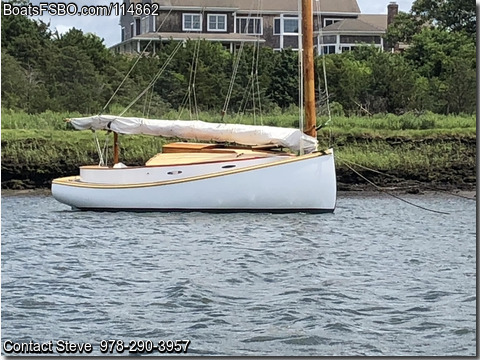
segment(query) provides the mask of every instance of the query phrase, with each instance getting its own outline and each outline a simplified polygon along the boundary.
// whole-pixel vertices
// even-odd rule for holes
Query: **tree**
[[[409,43],[412,39],[414,35],[420,32],[423,26],[425,25],[422,19],[411,15],[411,14],[403,12],[399,12],[395,17],[393,23],[388,26],[385,36],[386,41],[390,48],[392,48],[397,44],[401,42],[405,43]]]
[[[57,111],[78,111],[85,114],[98,113],[103,105],[102,90],[102,80],[92,63],[84,51],[74,46],[68,46],[63,48],[61,52],[58,52],[50,59],[48,68],[46,72],[49,93],[55,99],[55,103],[51,104],[51,109]]]
[[[332,101],[340,103],[347,112],[356,112],[364,102],[368,91],[372,70],[364,59],[359,59],[355,58],[353,53],[346,53],[326,56],[326,65],[327,77],[329,92]],[[321,64],[317,61],[317,74],[320,74]],[[320,80],[320,87],[325,88],[323,77]]]
[[[271,83],[270,75],[274,68],[273,61],[275,55],[272,49],[267,47],[261,47],[254,45],[245,45],[243,48],[236,73],[230,104],[230,109],[240,113],[253,111],[257,111],[261,105],[262,110],[271,107],[271,100],[266,96]],[[233,63],[240,54],[238,51],[234,56],[231,56],[231,66],[226,67],[226,74],[232,81],[233,69]]]
[[[35,65],[42,56],[42,52],[49,44],[51,37],[51,33],[49,29],[49,25],[40,20],[33,20],[21,15],[4,15],[2,11],[1,18],[1,42],[2,48],[24,65],[33,63]],[[2,0],[2,8],[4,3]]]
[[[443,97],[445,101],[445,113],[475,113],[476,109],[476,73],[475,68],[473,68],[470,60],[462,57],[456,57],[446,66],[444,78],[445,90],[443,93]]]
[[[475,3],[470,0],[415,0],[409,13],[400,12],[395,18],[393,23],[388,27],[385,38],[392,47],[399,42],[410,43],[414,36],[425,28],[443,30],[450,32],[463,32],[473,39],[475,39],[476,33],[476,12]]]
[[[275,59],[274,68],[271,75],[271,83],[268,92],[272,99],[280,108],[285,109],[292,105],[298,105],[299,101],[298,58],[298,54],[292,50],[288,49],[275,54]]]
[[[473,112],[476,99],[476,45],[474,40],[463,32],[455,32],[436,29],[423,29],[423,31],[413,37],[411,45],[405,52],[405,58],[413,63],[420,75],[430,80],[431,92],[435,98],[433,111],[445,113]]]
[[[439,28],[457,32],[459,31],[463,31],[475,38],[476,30],[476,3],[471,0],[416,0],[412,5],[411,14],[415,17],[419,17],[425,22],[430,22],[438,26]]]
[[[453,62],[456,57],[462,57],[470,60],[473,67],[475,65],[476,51],[475,41],[462,32],[451,32],[438,29],[423,29],[420,33],[416,34],[412,39],[410,46],[405,52],[405,57],[412,62],[419,71],[421,75],[428,77],[441,77],[444,72],[447,65]]]
[[[379,107],[372,106],[372,112],[384,112],[400,114],[412,110],[411,105],[416,89],[415,87],[416,83],[417,73],[405,58],[388,52],[383,52],[370,59],[369,64],[372,70],[369,94],[374,101],[377,99],[383,99],[384,103]]]
[[[81,30],[72,27],[69,31],[62,35],[56,34],[56,40],[55,38],[54,43],[60,50],[68,46],[73,46],[84,52],[91,60],[96,69],[101,72],[111,63],[112,58],[112,54],[105,46],[102,39],[96,35],[91,33],[84,34]]]
[[[9,54],[2,47],[1,54],[1,70],[2,74],[1,79],[1,91],[2,105],[7,108],[16,109],[22,109],[25,103],[25,95],[28,87],[26,78],[25,71],[14,57]]]

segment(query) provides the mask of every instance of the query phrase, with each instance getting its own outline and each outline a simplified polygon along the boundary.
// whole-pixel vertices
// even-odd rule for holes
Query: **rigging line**
[[[261,101],[260,86],[260,81],[258,71],[260,60],[260,53],[261,49],[260,44],[260,37],[257,33],[255,36],[256,41],[254,47],[254,54],[255,68],[254,66],[255,72],[254,77],[252,85],[253,89],[252,99],[254,108],[255,108],[255,91],[257,89],[258,103],[258,110],[260,118],[260,124],[263,125],[263,114]],[[258,4],[259,6],[259,10],[263,8],[263,4],[262,0],[259,0]],[[255,18],[253,21],[253,25],[255,31],[256,29]],[[256,17],[260,16],[257,12]],[[254,87],[256,84],[256,89]],[[256,33],[256,31],[253,32]]]
[[[232,74],[224,105],[222,111],[222,121],[224,121],[225,115],[228,109],[230,101],[232,96],[233,90],[235,83],[236,75],[237,75],[242,54],[244,49],[245,41],[241,41],[237,56],[234,63]],[[252,17],[252,11],[250,11],[247,17],[247,21],[245,22],[245,26],[242,30],[240,27],[240,33],[248,34],[248,27]],[[254,7],[255,1],[252,1],[252,10]],[[255,31],[255,23],[254,20],[252,24]],[[261,1],[259,1],[259,7],[261,7]],[[259,8],[257,13],[260,13],[260,8]],[[248,83],[247,87],[251,85]],[[241,27],[241,21],[240,24]],[[238,113],[237,116],[238,119]]]
[[[252,94],[252,104],[253,108],[254,124],[256,124],[255,99],[255,79],[254,74],[255,60],[254,62],[256,49],[257,48],[253,47],[252,58],[252,64],[250,74],[247,85],[244,87],[244,91],[237,114],[236,122],[238,122],[240,118],[244,115],[247,109],[249,99]]]
[[[169,56],[159,71],[154,77],[149,84],[131,103],[121,112],[119,116],[121,116],[126,112],[145,94],[156,82],[160,77],[163,72],[172,60],[176,54],[179,50],[183,43],[179,42],[176,47]]]
[[[149,95],[145,96],[144,101],[142,115],[143,117],[147,117],[145,116],[147,109],[148,96]]]
[[[197,73],[200,54],[200,49],[201,43],[199,38],[195,48],[194,51],[194,58],[195,62],[193,71],[192,87],[192,91],[194,107],[196,118],[196,120],[199,120],[198,102],[195,88]],[[204,10],[205,12],[205,7]]]
[[[252,80],[251,83],[252,104],[252,106],[254,123],[256,126],[256,109],[255,104],[256,106],[255,99],[255,65],[256,67],[255,58],[256,48],[254,45],[252,53],[252,62],[251,73],[250,75]]]
[[[105,165],[108,165],[108,146],[109,132],[107,132],[105,136],[105,141],[103,150],[104,154],[104,157]]]
[[[223,121],[229,105],[233,91],[233,88],[235,84],[236,75],[237,75],[241,58],[243,53],[245,41],[241,41],[240,46],[237,53],[237,57],[235,59],[231,77],[229,87],[225,101],[222,111],[222,121]],[[241,28],[239,33],[248,34],[248,30],[249,24],[252,19],[252,12],[249,13],[242,32]],[[256,1],[252,1],[252,9],[255,2]],[[253,22],[253,27],[255,30],[255,22]],[[248,83],[247,87],[250,85]],[[240,24],[241,27],[241,21]]]
[[[146,51],[151,43],[154,41],[151,38],[147,45],[141,53],[137,58],[135,62],[127,73],[122,81],[105,105],[102,110],[101,113],[103,113],[116,95],[133,70],[136,66],[140,59]],[[172,9],[170,9],[162,23],[159,26],[156,31],[158,33],[168,18],[170,14],[172,11]]]
[[[196,69],[198,61],[200,45],[200,39],[199,37],[195,43],[193,51],[192,60],[190,68],[190,73],[188,85],[187,90],[180,104],[179,109],[179,115],[177,120],[182,118],[183,111],[187,108],[187,102],[188,104],[188,109],[190,120],[193,120],[192,112],[196,112],[195,113],[197,121],[199,119],[198,112],[197,107],[198,109],[196,98],[194,85],[196,76]],[[193,98],[193,104],[192,106],[192,96]]]
[[[188,105],[188,115],[190,120],[193,120],[193,115],[192,111],[193,107],[192,102],[192,90],[190,86],[189,86],[187,92],[187,94],[188,98],[186,99],[185,106],[186,109]]]
[[[192,82],[194,67],[194,62],[196,50],[196,44],[198,43],[195,43],[190,71],[189,81],[187,91],[185,96],[189,98],[187,99],[182,100],[181,111],[182,113],[183,111],[183,107],[184,105],[185,107],[188,100],[190,117],[191,117],[192,110],[191,97],[191,90]]]
[[[180,104],[179,109],[179,113],[177,119],[178,120],[180,120],[182,117],[183,111],[185,110],[187,102],[189,101],[190,97],[190,89],[187,89],[187,91],[184,96]]]
[[[248,99],[250,98],[250,94],[252,89],[251,84],[252,79],[249,77],[247,85],[243,88],[245,89],[243,93],[243,95],[238,106],[238,109],[235,115],[235,118],[234,123],[239,123],[242,119],[246,111],[248,103]]]
[[[304,115],[305,117],[304,106],[304,70],[303,51],[304,53],[303,44],[303,25],[298,27],[298,71],[299,103],[299,130],[304,131],[305,122]],[[303,136],[300,139],[300,155],[304,155],[304,147]],[[298,0],[297,6],[299,15],[303,11],[302,6],[302,1]],[[300,16],[296,20],[300,23]]]
[[[197,40],[193,41],[194,45],[193,49],[192,58],[190,65],[190,72],[188,86],[186,94],[180,105],[180,114],[182,114],[186,107],[188,102],[188,108],[190,119],[191,120],[195,117],[195,120],[199,120],[198,103],[196,95],[195,86],[198,63],[201,41],[201,37],[197,37]],[[202,8],[202,18],[204,17],[205,9],[206,8]],[[195,116],[191,116],[194,112]]]
[[[152,86],[151,91],[149,98],[149,102],[148,104],[146,117],[149,118],[150,113],[151,105],[153,98],[154,94],[154,90]]]
[[[254,63],[255,45],[252,52],[252,66],[250,76],[247,77],[248,81],[246,85],[241,87],[244,89],[243,95],[238,106],[234,122],[236,123],[240,122],[247,109],[248,101],[253,89],[253,94],[255,93],[254,88],[254,82],[253,73]],[[255,22],[252,18],[252,12],[250,12],[247,17],[243,30],[240,30],[241,33],[248,33],[249,25],[252,24],[252,29],[256,30],[255,29]],[[241,60],[243,53],[244,48],[243,46],[244,42],[242,41],[241,54],[239,50],[239,56],[241,57],[236,60]],[[234,82],[236,77],[236,73],[230,80]],[[253,107],[254,105],[254,94],[252,97]],[[256,124],[255,115],[254,111],[254,124]],[[255,0],[252,3],[252,9],[254,6]],[[247,61],[245,58],[245,62]]]
[[[339,157],[337,156],[340,160],[351,164],[372,172],[388,177],[401,180],[407,180],[394,175],[393,175],[382,172],[356,163],[350,161]],[[420,184],[426,188],[435,191],[440,191],[445,192],[451,195],[466,199],[475,201],[476,199],[458,194],[454,193],[450,191],[447,191],[432,187],[433,186],[425,185],[421,184],[421,182],[417,180],[411,180]]]
[[[222,122],[224,119],[224,117],[228,109],[229,104],[233,91],[233,89],[235,82],[236,75],[238,71],[240,61],[244,46],[244,41],[242,41],[235,60],[232,75],[224,105],[222,111]]]
[[[248,81],[247,85],[243,88],[245,89],[238,109],[236,122],[238,122],[239,118],[241,118],[242,114],[245,114],[248,105],[248,101],[253,90],[252,101],[254,101],[254,83],[253,70],[254,64],[252,59],[252,67]],[[254,121],[255,119],[255,112],[254,114]]]
[[[260,80],[258,72],[258,67],[260,55],[260,50],[261,50],[259,41],[257,41],[257,55],[256,78],[257,92],[258,100],[258,104],[260,116],[260,124],[263,125],[263,112],[261,95],[260,90]]]
[[[254,84],[252,82],[252,78],[250,78],[246,87],[245,88],[244,96],[243,96],[239,109],[239,114],[238,112],[239,117],[246,112],[248,104],[248,101],[250,97],[252,90],[253,86],[250,85]]]
[[[255,95],[256,91],[255,86],[257,80],[255,71],[258,67],[258,63],[256,61],[256,56],[258,49],[255,44],[252,49],[253,49],[252,54],[252,62],[250,76],[248,84],[246,88],[249,91],[245,95],[245,101],[244,106],[243,113],[245,113],[247,108],[249,99],[251,94],[252,102],[252,106],[254,121],[255,126],[256,124],[256,102]]]
[[[383,189],[379,186],[375,184],[371,181],[362,175],[357,171],[347,164],[345,164],[348,168],[360,177],[372,185],[378,190],[387,194],[401,201],[418,208],[431,212],[445,215],[449,215],[451,213],[430,209],[417,204],[415,204],[398,196],[391,193]]]
[[[254,46],[253,56],[252,63],[252,98],[254,114],[255,123],[256,123],[257,111],[256,105],[258,100],[258,112],[260,119],[261,125],[263,125],[262,112],[261,100],[260,91],[260,81],[258,73],[259,61],[260,49],[260,45],[257,36],[256,38],[257,40]]]
[[[322,59],[322,63],[324,83],[326,99],[327,111],[328,116],[328,120],[322,125],[319,127],[323,127],[329,124],[332,120],[330,102],[330,98],[328,88],[327,76],[326,67],[326,62],[324,50],[323,28],[323,24],[321,22],[321,9],[319,0],[315,0],[315,2],[317,13],[317,22],[319,31],[318,33],[318,37],[320,41],[317,40],[318,46],[319,44],[320,49],[318,49]],[[332,131],[329,127],[329,147],[331,147],[332,141]],[[320,81],[319,84],[320,87]]]
[[[92,130],[94,141],[99,157],[99,166],[103,166],[105,165],[103,157],[103,155],[98,138],[98,136],[95,130]]]

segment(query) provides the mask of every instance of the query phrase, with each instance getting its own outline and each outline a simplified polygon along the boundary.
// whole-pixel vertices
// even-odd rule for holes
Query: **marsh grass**
[[[416,172],[435,171],[459,165],[475,168],[475,151],[476,121],[474,116],[445,116],[428,113],[420,115],[408,114],[400,116],[391,115],[368,117],[337,117],[326,127],[319,130],[319,139],[321,146],[331,146],[335,148],[338,168],[344,166],[343,160],[384,171],[396,170],[412,173]],[[81,117],[81,114],[73,114],[48,112],[32,115],[3,109],[1,113],[2,143],[2,164],[18,164],[37,169],[40,173],[43,167],[55,167],[65,163],[74,166],[98,163],[99,159],[91,131],[76,131],[62,119],[69,117]],[[140,165],[160,151],[164,142],[172,140],[148,136],[120,136],[121,158],[124,163],[131,165]],[[262,117],[227,115],[225,121],[230,123],[261,124],[272,126],[296,127],[298,123],[298,110],[293,108],[286,112],[269,114]],[[101,148],[108,141],[107,145],[111,147],[113,140],[111,135],[99,130],[97,134]],[[189,119],[189,114],[174,112],[164,113],[163,119]],[[200,113],[199,118],[205,121],[217,122],[221,119],[219,114],[207,113]],[[138,113],[131,112],[125,116],[142,116]],[[317,122],[324,123],[327,119],[321,116]]]
[[[476,125],[475,117],[466,115],[462,116],[448,116],[429,113],[418,115],[408,113],[400,116],[397,116],[392,114],[378,115],[371,117],[339,117],[334,119],[332,127],[344,130],[351,129],[386,130],[397,131],[408,130],[419,130],[460,129],[475,129]]]
[[[363,166],[378,170],[385,171],[397,170],[401,169],[403,172],[414,173],[420,170],[434,172],[460,166],[464,166],[475,167],[475,153],[473,148],[469,144],[465,144],[461,142],[447,141],[441,141],[430,143],[404,143],[393,146],[387,143],[378,141],[367,144],[355,144],[341,147],[337,151],[337,162],[341,166],[343,162],[359,164]]]
[[[4,129],[2,133],[2,162],[9,162],[17,164],[45,166],[53,166],[57,163],[73,163],[77,165],[98,163],[99,159],[92,131],[77,132],[75,131],[43,130]],[[123,161],[132,164],[141,164],[147,159],[159,152],[164,141],[159,138],[134,135],[136,136],[120,136],[121,154]],[[106,139],[109,150],[113,142],[113,136],[104,132],[97,132],[99,144],[103,149]],[[108,155],[111,156],[111,150]]]
[[[467,129],[471,131],[476,131],[476,119],[474,115],[439,115],[427,112],[419,115],[409,113],[399,116],[391,114],[377,115],[370,117],[334,117],[327,127],[335,132],[367,133],[385,130],[391,131],[424,130]],[[1,110],[1,129],[32,129],[55,130],[74,130],[69,124],[62,120],[66,118],[87,116],[77,113],[56,113],[49,111],[39,114],[31,114],[5,109]],[[227,114],[223,120],[227,123],[234,123],[289,127],[298,128],[298,109],[293,107],[285,111],[261,115],[257,114]],[[162,119],[175,120],[181,119],[186,120],[197,119],[194,115],[187,112],[170,111],[163,114]],[[206,112],[199,112],[198,119],[209,122],[222,122],[221,113]],[[323,115],[317,118],[317,124],[325,124],[329,119]],[[143,117],[142,113],[129,111],[123,116],[130,116]],[[114,107],[111,114],[117,114],[121,112],[120,108]]]

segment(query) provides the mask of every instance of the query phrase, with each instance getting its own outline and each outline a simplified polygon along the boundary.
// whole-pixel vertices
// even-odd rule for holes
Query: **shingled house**
[[[174,40],[201,39],[219,42],[232,52],[243,42],[250,43],[259,42],[276,50],[287,48],[297,49],[299,24],[297,2],[292,0],[265,0],[257,2],[249,0],[123,0],[127,8],[130,4],[155,2],[158,6],[158,15],[150,15],[134,16],[128,13],[120,18],[121,34],[121,42],[111,47],[114,51],[125,53],[141,52],[149,44],[149,52],[158,50],[162,43]],[[339,53],[350,50],[359,44],[372,44],[384,49],[383,37],[389,21],[398,11],[398,6],[395,2],[388,5],[389,15],[361,15],[357,0],[314,0],[314,42],[317,54],[332,53]]]

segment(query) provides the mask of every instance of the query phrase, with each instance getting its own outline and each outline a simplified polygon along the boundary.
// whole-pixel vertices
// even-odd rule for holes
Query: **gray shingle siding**
[[[140,41],[147,41],[146,38],[161,41],[170,38],[175,38],[175,34],[184,34],[176,38],[199,38],[199,34],[209,34],[205,37],[211,41],[220,41],[228,48],[232,49],[243,41],[256,41],[257,37],[250,34],[241,34],[235,23],[237,17],[245,17],[262,18],[262,33],[259,37],[264,45],[275,49],[286,48],[298,49],[298,36],[292,33],[284,34],[279,34],[279,22],[275,23],[276,19],[295,17],[298,2],[290,0],[263,1],[261,9],[253,9],[255,2],[247,0],[123,0],[127,7],[132,3],[149,3],[153,1],[160,4],[160,14],[143,20],[128,13],[121,17],[120,22],[122,29],[122,43],[116,45],[118,52],[127,49],[127,43],[129,49],[140,49]],[[314,32],[324,27],[325,19],[332,20],[332,24],[325,29],[325,36],[343,36],[341,42],[339,37],[335,43],[346,42],[354,44],[363,40],[367,35],[370,43],[380,44],[381,34],[385,30],[377,28],[373,25],[357,19],[361,14],[356,0],[321,0],[313,4],[320,4],[320,7],[314,6]],[[195,14],[202,15],[201,31],[183,29],[184,21],[184,14]],[[209,15],[226,15],[226,30],[209,31]],[[367,15],[379,22],[381,15]],[[380,33],[372,35],[372,30],[378,29]],[[340,51],[343,45],[339,44],[336,51]],[[349,33],[345,34],[344,28],[349,28]],[[292,31],[291,21],[288,25]],[[337,19],[340,23],[333,23]]]

